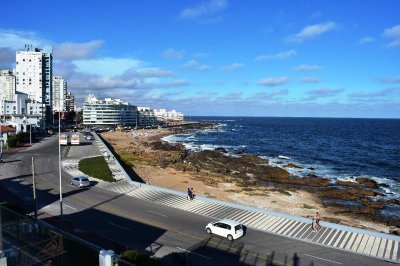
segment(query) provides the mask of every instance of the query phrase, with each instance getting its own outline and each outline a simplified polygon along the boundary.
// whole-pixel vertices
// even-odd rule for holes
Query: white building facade
[[[154,113],[157,118],[162,121],[166,122],[171,121],[171,122],[176,121],[180,121],[184,120],[184,114],[175,110],[158,109],[154,109]]]
[[[51,50],[45,51],[37,48],[33,49],[30,45],[26,46],[26,51],[16,51],[16,91],[24,93],[28,95],[28,98],[34,101],[43,103],[46,107],[46,111],[42,120],[45,127],[45,117],[50,120],[52,108],[52,56]]]
[[[8,70],[2,70],[0,73],[0,101],[3,100],[9,100],[9,101],[13,100],[16,90],[16,78],[12,71]]]
[[[66,106],[67,88],[67,82],[60,76],[53,76],[52,81],[52,86],[53,94],[52,98],[53,102],[53,112],[66,112],[67,110]]]
[[[124,125],[137,126],[137,107],[130,104],[119,99],[106,98],[103,100],[96,99],[98,98],[93,95],[89,95],[85,100],[83,107],[83,124],[86,126],[102,126],[115,127],[119,125]]]
[[[0,100],[0,118],[3,124],[12,126],[15,128],[17,133],[21,131],[26,132],[29,127],[40,128],[42,123],[41,119],[42,119],[45,108],[44,104],[35,101],[30,99],[27,94],[17,92],[14,96],[14,98],[12,101],[6,100]]]

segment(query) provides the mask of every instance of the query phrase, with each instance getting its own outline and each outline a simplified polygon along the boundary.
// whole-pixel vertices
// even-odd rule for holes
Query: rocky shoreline
[[[187,127],[176,127],[161,132],[143,133],[149,135],[140,139],[133,139],[128,142],[116,144],[116,136],[123,134],[131,134],[127,132],[112,132],[101,135],[111,145],[123,162],[134,170],[144,165],[165,169],[173,169],[177,173],[188,175],[191,179],[199,181],[210,187],[217,187],[221,184],[231,184],[235,187],[229,193],[243,193],[248,196],[259,197],[276,195],[272,193],[281,193],[290,200],[292,194],[300,191],[304,191],[316,196],[325,209],[329,209],[331,215],[324,217],[327,221],[338,223],[347,223],[335,217],[339,215],[346,216],[350,219],[361,219],[375,223],[381,223],[388,227],[387,232],[399,234],[400,221],[382,216],[381,212],[384,207],[391,204],[396,205],[400,204],[397,200],[386,200],[381,197],[381,185],[373,180],[366,178],[356,178],[351,181],[339,181],[332,184],[330,180],[314,175],[294,176],[284,169],[274,166],[270,166],[268,160],[241,152],[240,156],[229,156],[223,148],[218,148],[212,151],[208,150],[197,152],[189,152],[180,144],[173,145],[160,139],[164,136],[174,134],[183,133],[190,129],[210,126],[198,124]],[[286,167],[300,167],[296,165],[286,165]],[[307,203],[303,207],[307,210]]]

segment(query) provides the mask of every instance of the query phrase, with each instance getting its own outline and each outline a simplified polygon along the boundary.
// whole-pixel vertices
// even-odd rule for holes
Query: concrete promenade
[[[96,134],[93,145],[98,147],[97,155],[111,155],[105,156],[114,177],[118,181],[113,183],[99,182],[97,186],[121,194],[149,201],[171,207],[206,216],[216,220],[224,218],[233,219],[238,221],[250,228],[266,232],[333,248],[377,258],[398,263],[400,262],[400,237],[393,235],[375,232],[342,225],[325,222],[321,222],[321,228],[315,232],[311,229],[311,219],[260,209],[198,196],[193,201],[187,200],[186,193],[131,181],[129,177],[107,147]],[[73,176],[83,175],[77,168],[79,158],[70,159],[63,160],[63,168]]]

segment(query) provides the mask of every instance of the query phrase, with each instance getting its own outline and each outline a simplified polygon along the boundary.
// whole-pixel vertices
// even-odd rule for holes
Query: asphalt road
[[[63,212],[63,219],[72,223],[81,230],[95,233],[122,245],[133,247],[160,257],[169,256],[174,252],[182,253],[188,259],[188,265],[372,265],[393,265],[393,263],[296,240],[251,229],[247,229],[245,235],[240,239],[231,242],[220,237],[207,235],[204,230],[205,225],[211,221],[210,217],[195,214],[122,195],[98,187],[94,185],[88,189],[80,189],[70,185],[71,176],[62,170]],[[34,159],[38,196],[39,218],[44,220],[60,214],[58,160],[58,136],[53,136],[26,150],[5,158],[5,162],[0,167],[0,183],[10,191],[22,199],[27,207],[32,209],[32,155]],[[81,147],[72,147],[77,153],[77,149],[88,150],[91,144],[87,143]],[[62,157],[66,152],[67,147],[62,147]],[[84,151],[80,156],[85,157]]]

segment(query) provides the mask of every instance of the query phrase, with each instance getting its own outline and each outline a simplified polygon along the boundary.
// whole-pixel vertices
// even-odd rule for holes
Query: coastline
[[[392,230],[399,229],[395,226],[389,226],[383,221],[378,221],[367,215],[359,215],[338,206],[328,206],[321,200],[321,194],[314,190],[309,190],[298,187],[293,188],[288,184],[283,183],[279,186],[264,184],[260,186],[247,186],[236,182],[232,173],[224,174],[194,169],[194,163],[182,159],[181,146],[174,149],[169,145],[163,145],[160,139],[166,136],[185,132],[188,128],[164,128],[160,129],[142,130],[123,132],[105,132],[100,135],[108,142],[115,152],[144,182],[154,185],[186,192],[188,187],[193,187],[196,194],[221,200],[303,217],[310,217],[317,211],[321,214],[322,220],[356,227],[364,229],[370,229],[380,232],[388,233]]]

